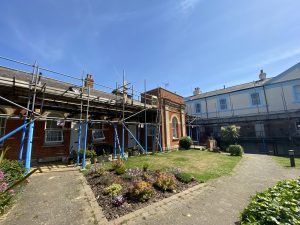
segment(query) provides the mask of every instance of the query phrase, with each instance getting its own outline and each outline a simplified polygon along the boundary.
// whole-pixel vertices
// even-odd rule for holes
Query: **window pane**
[[[93,132],[93,139],[105,139],[104,133],[103,130],[98,129],[94,129]]]
[[[219,101],[220,105],[220,109],[222,110],[226,110],[227,108],[227,103],[226,99],[220,99]]]
[[[196,105],[196,113],[200,113],[201,111],[201,105],[202,104],[198,103]]]
[[[50,130],[45,130],[45,142],[48,143],[57,142],[55,143],[59,142],[63,142],[63,130],[58,130],[48,129]]]
[[[172,122],[172,133],[174,138],[175,138],[179,137],[177,135],[177,126],[178,122],[176,117],[173,117]]]
[[[294,91],[296,100],[300,100],[300,85],[296,85],[298,86],[294,86]]]
[[[252,93],[251,96],[252,105],[260,105],[260,100],[259,93]]]

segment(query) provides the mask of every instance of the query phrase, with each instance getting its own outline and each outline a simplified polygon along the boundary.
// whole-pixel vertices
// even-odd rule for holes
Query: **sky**
[[[154,0],[84,0],[63,1],[53,0],[29,0],[23,1],[7,0],[0,2],[0,56],[6,57],[32,64],[36,61],[39,66],[77,77],[87,73],[92,74],[95,82],[114,88],[117,82],[121,84],[123,69],[125,73],[125,79],[133,85],[136,90],[144,91],[144,79],[148,90],[161,86],[184,96],[190,96],[195,87],[199,87],[203,92],[252,81],[258,79],[259,70],[264,69],[268,77],[277,75],[300,61],[300,0]],[[29,69],[0,59],[0,65],[30,71]],[[44,73],[42,74],[58,79],[62,79],[69,82],[73,81],[57,75]],[[112,90],[98,87],[106,92]]]

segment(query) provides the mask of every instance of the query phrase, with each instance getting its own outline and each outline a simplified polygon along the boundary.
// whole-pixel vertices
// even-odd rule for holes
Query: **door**
[[[128,133],[128,148],[133,148],[136,144],[134,139],[131,134]],[[133,134],[136,139],[137,139],[136,125],[129,125],[128,128],[132,134]]]
[[[73,150],[77,151],[78,149],[78,133],[79,123],[73,122],[71,124],[70,141],[70,146],[69,151],[72,152]],[[83,146],[84,139],[84,135],[85,131],[84,126],[82,123],[81,130],[81,149],[82,149],[84,145]]]

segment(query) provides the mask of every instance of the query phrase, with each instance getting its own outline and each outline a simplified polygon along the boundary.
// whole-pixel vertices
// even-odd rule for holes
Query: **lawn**
[[[182,151],[178,151],[165,153],[159,153],[155,155],[146,155],[134,157],[129,157],[126,163],[127,168],[133,168],[138,167],[142,168],[143,164],[149,163],[149,170],[162,170],[176,168],[181,168],[183,172],[189,173],[195,177],[199,181],[205,181],[225,175],[229,174],[239,161],[240,161],[241,157],[231,156],[224,154],[214,153],[205,151],[195,150],[186,150]]]
[[[291,168],[290,164],[290,160],[288,156],[272,156],[273,159],[278,162],[281,166],[286,167],[287,167]],[[300,157],[298,157],[296,158],[295,159],[296,168],[300,168]]]

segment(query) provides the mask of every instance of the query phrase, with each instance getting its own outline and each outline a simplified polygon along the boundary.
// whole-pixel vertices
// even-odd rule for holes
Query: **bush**
[[[114,184],[116,183],[113,184],[108,187],[104,189],[105,194],[112,196],[110,197],[115,197],[119,195],[119,194],[122,190],[122,188],[123,190],[122,185],[118,184]]]
[[[120,175],[125,173],[126,171],[126,167],[125,163],[122,159],[118,159],[112,162],[112,166],[116,173],[116,174]]]
[[[103,167],[99,166],[101,167],[97,167],[95,170],[95,171],[94,175],[97,176],[103,176],[106,172],[106,171]]]
[[[300,206],[300,179],[295,180],[287,180],[278,182],[274,187],[270,188],[263,192],[256,194],[252,199],[250,203],[244,210],[241,214],[241,225],[250,225],[254,224],[258,225],[271,224],[300,224],[300,212],[299,214]]]
[[[179,173],[174,176],[181,182],[184,183],[189,183],[195,180],[195,178],[191,175],[187,173]]]
[[[144,163],[142,167],[144,172],[147,172],[149,168],[149,163]]]
[[[170,173],[161,172],[159,173],[158,174],[154,184],[157,188],[163,191],[171,191],[175,189],[176,187],[176,182],[175,177],[174,175]]]
[[[151,184],[145,181],[140,180],[140,181],[135,181],[131,187],[129,187],[128,192],[127,194],[129,198],[136,201],[143,202],[147,201],[151,196],[153,192],[153,189]]]
[[[9,185],[10,185],[19,180],[22,178],[23,178],[25,171],[23,164],[17,161],[18,160],[13,160],[3,159],[0,164],[0,169],[5,175],[5,181],[9,183]]]
[[[190,148],[192,144],[192,139],[188,136],[184,136],[186,137],[181,137],[179,143],[180,148],[186,149],[186,150],[190,149]]]
[[[86,157],[88,158],[92,158],[90,159],[97,157],[97,155],[95,151],[96,150],[86,150]]]
[[[244,151],[243,152],[243,147],[240,145],[230,145],[228,148],[228,153],[229,151],[230,155],[235,156],[242,156],[242,155]]]

